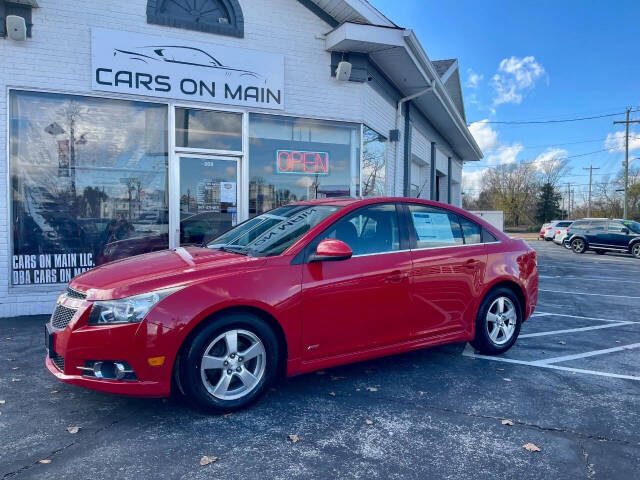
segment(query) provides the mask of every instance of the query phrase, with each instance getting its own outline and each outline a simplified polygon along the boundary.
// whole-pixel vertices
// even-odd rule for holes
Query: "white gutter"
[[[410,50],[420,63],[422,68],[429,73],[432,79],[431,84],[434,88],[434,93],[440,100],[447,110],[449,114],[454,120],[458,129],[476,152],[481,159],[483,156],[482,152],[468,129],[466,123],[462,118],[451,98],[426,54],[415,34],[412,30],[407,29],[403,32],[406,41]]]
[[[432,81],[429,87],[426,88],[411,95],[401,98],[398,102],[395,119],[395,130],[399,132],[399,122],[402,115],[402,107],[404,103],[411,100],[419,97],[431,91],[434,87],[434,82]],[[399,166],[400,139],[396,143],[395,156],[395,160],[394,165]],[[404,134],[406,137],[407,133],[405,130]],[[403,170],[404,173],[404,167]]]

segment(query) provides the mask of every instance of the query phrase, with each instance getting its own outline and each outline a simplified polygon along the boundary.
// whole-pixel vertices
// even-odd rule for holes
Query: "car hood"
[[[132,257],[108,263],[90,270],[72,279],[69,287],[81,291],[87,291],[87,300],[106,300],[126,297],[155,290],[188,285],[202,280],[257,268],[266,263],[266,258],[254,257],[204,248],[193,247],[166,250]]]

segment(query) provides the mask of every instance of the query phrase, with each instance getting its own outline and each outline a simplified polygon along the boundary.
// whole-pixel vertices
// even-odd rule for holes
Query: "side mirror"
[[[336,239],[324,239],[317,246],[315,254],[311,255],[310,262],[329,261],[335,261],[346,260],[352,257],[353,253],[350,247],[345,243]]]
[[[627,227],[623,227],[621,230],[621,231],[623,234],[627,234],[628,236],[629,232],[629,229]]]

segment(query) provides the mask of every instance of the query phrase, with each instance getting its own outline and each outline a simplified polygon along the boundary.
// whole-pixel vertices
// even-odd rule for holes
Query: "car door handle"
[[[469,259],[471,260],[468,260],[463,264],[464,268],[473,269],[477,268],[480,263],[480,261],[473,259]]]
[[[403,281],[405,279],[409,277],[409,273],[407,272],[402,273],[404,272],[394,271],[390,276],[386,277],[385,282],[390,283],[399,283]]]

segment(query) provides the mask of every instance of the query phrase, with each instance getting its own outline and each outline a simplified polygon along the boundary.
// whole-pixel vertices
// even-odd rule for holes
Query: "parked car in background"
[[[564,220],[560,221],[556,220],[549,223],[545,230],[544,236],[544,240],[549,241],[553,241],[555,234],[562,228],[566,228],[573,222]]]
[[[584,253],[589,250],[593,250],[598,254],[604,254],[608,251],[630,253],[640,260],[640,223],[635,221],[618,219],[601,219],[582,219],[574,222],[569,229],[569,233],[565,241],[575,253]]]
[[[553,229],[554,234],[553,235],[553,242],[559,245],[563,245],[565,239],[567,235],[568,229],[574,221],[562,221],[557,223]]]
[[[135,396],[162,397],[180,391],[205,410],[224,411],[239,409],[256,400],[281,375],[294,375],[339,365],[447,343],[468,341],[483,354],[502,354],[516,342],[522,323],[533,314],[538,296],[537,253],[521,239],[512,239],[480,218],[450,205],[412,198],[386,198],[360,199],[329,198],[286,205],[256,216],[202,246],[171,249],[108,263],[73,278],[66,293],[60,296],[50,321],[46,325],[46,368],[60,381],[106,392]]]
[[[541,226],[541,230],[540,230],[538,239],[541,240],[545,238],[545,235],[547,231],[551,229],[551,223],[545,223]]]

